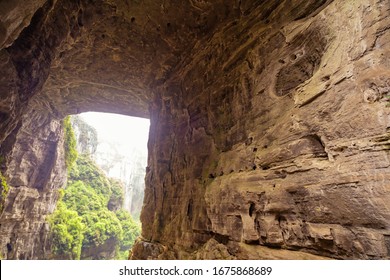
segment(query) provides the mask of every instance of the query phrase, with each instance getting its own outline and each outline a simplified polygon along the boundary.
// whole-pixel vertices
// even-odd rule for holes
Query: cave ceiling
[[[312,13],[327,1],[297,1],[290,3],[283,1],[202,1],[198,0],[180,1],[129,0],[61,1],[30,1],[18,0],[11,3],[1,3],[0,15],[2,36],[0,42],[2,47],[7,47],[20,76],[29,76],[31,72],[33,77],[26,77],[29,81],[23,83],[21,94],[23,100],[39,91],[33,102],[42,103],[54,113],[60,116],[92,110],[112,112],[144,117],[148,117],[148,106],[155,94],[154,89],[171,77],[174,72],[188,62],[190,58],[204,46],[216,32],[229,26],[249,24],[244,20],[250,13],[257,13],[264,24],[272,30],[273,22],[280,22],[298,19]],[[230,34],[234,38],[240,34]]]

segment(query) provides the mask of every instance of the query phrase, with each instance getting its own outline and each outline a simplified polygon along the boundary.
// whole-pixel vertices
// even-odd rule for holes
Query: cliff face
[[[148,106],[151,123],[144,206],[141,216],[143,223],[142,238],[133,249],[132,258],[333,258],[384,259],[390,256],[389,120],[386,96],[390,90],[390,13],[388,0],[335,1],[182,1],[178,4],[171,1],[98,1],[93,6],[87,1],[58,1],[47,1],[35,14],[30,24],[9,47],[0,51],[1,72],[0,79],[0,121],[1,152],[6,159],[3,169],[11,187],[1,219],[1,251],[6,252],[8,242],[12,247],[6,258],[45,258],[44,252],[33,248],[43,246],[42,235],[38,235],[46,213],[50,212],[55,201],[52,190],[61,186],[60,133],[59,119],[65,115],[89,110],[106,111],[146,117]],[[42,210],[21,212],[22,204]],[[17,199],[16,190],[26,190],[23,199]],[[1,16],[2,28],[12,32]],[[20,244],[18,254],[12,253],[15,243]],[[11,227],[21,227],[13,236]],[[28,239],[27,232],[40,240]],[[10,216],[8,226],[3,222]],[[28,171],[33,167],[36,175]]]
[[[389,131],[390,121],[384,97],[390,91],[389,82],[389,8],[388,1],[334,1],[319,12],[308,4],[307,10],[281,4],[270,7],[263,5],[255,8],[247,15],[222,27],[206,42],[198,45],[193,51],[194,55],[178,73],[156,91],[167,98],[156,98],[151,113],[150,153],[146,197],[142,219],[153,223],[143,223],[144,248],[134,250],[134,257],[186,257],[182,250],[190,251],[213,237],[225,246],[210,254],[206,245],[195,256],[220,257],[220,250],[225,250],[224,256],[264,258],[264,253],[259,245],[284,249],[299,250],[336,258],[389,258],[389,200]]]
[[[58,188],[62,187],[66,179],[66,171],[63,146],[63,133],[61,121],[45,114],[44,109],[37,106],[34,110],[28,112],[20,121],[20,125],[17,132],[11,134],[2,144],[2,151],[7,151],[6,157],[7,165],[6,175],[8,185],[10,189],[4,204],[4,209],[1,215],[0,237],[1,255],[7,259],[31,259],[44,258],[47,254],[48,246],[47,241],[49,230],[46,219],[47,215],[54,211],[58,197]]]

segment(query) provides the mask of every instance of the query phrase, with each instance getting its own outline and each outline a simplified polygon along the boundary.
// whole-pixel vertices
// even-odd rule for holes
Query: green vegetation
[[[71,185],[76,182],[79,181],[83,182],[89,186],[94,189],[92,191],[99,195],[105,204],[108,203],[111,196],[113,187],[110,183],[108,178],[104,174],[87,155],[80,155],[77,159],[76,164],[72,166],[69,172],[68,185]],[[118,191],[123,192],[122,189]]]
[[[5,200],[7,196],[9,191],[9,187],[6,181],[6,179],[2,174],[0,171],[0,189],[1,193],[0,206],[0,214],[3,211]]]
[[[128,248],[132,248],[131,247],[140,233],[140,228],[141,226],[139,222],[135,222],[131,216],[127,211],[123,210],[116,211],[116,215],[122,226],[123,231],[124,233],[122,241],[120,245],[120,250],[125,252],[128,253]]]
[[[64,126],[64,131],[65,139],[64,143],[65,155],[65,162],[68,169],[70,169],[76,160],[78,155],[77,153],[76,146],[76,138],[73,130],[71,125],[70,116],[67,116],[64,120],[63,122]]]
[[[79,155],[75,152],[76,144],[69,118],[64,120],[65,128],[65,144],[68,172],[68,184],[65,190],[60,190],[60,198],[56,210],[48,219],[51,230],[51,234],[53,258],[58,259],[82,259],[89,258],[93,259],[104,258],[105,251],[115,252],[116,258],[127,259],[129,250],[140,233],[140,224],[134,221],[129,213],[122,209],[124,196],[122,184],[112,179],[107,178],[103,172],[99,169],[88,155]]]
[[[84,237],[85,226],[82,222],[82,218],[78,215],[77,211],[69,210],[64,202],[60,201],[57,206],[56,210],[49,219],[52,237],[53,246],[52,249],[53,253],[60,259],[80,259],[82,244]]]
[[[115,246],[117,258],[122,258],[127,257],[129,250],[140,233],[140,225],[133,220],[130,214],[123,210],[111,211],[108,206],[115,201],[115,205],[121,205],[123,201],[123,191],[121,185],[114,181],[108,180],[98,167],[86,156],[79,156],[69,173],[69,182],[59,203],[56,210],[49,220],[51,227],[53,246],[53,253],[57,256],[54,258],[71,259],[78,259],[83,258],[83,251],[99,251],[99,247]]]
[[[108,180],[98,167],[86,156],[79,156],[69,173],[69,184],[65,190],[56,210],[49,219],[51,227],[53,246],[53,252],[57,258],[68,259],[79,259],[83,257],[82,250],[92,251],[96,248],[110,244],[114,244],[117,254],[117,258],[127,258],[128,251],[140,233],[140,225],[133,220],[130,214],[123,210],[111,211],[108,206],[114,201],[116,205],[121,205],[123,201],[123,191],[121,185],[114,181]]]

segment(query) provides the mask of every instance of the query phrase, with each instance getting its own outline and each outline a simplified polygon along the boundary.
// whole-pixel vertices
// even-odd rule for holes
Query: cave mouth
[[[147,146],[150,123],[149,119],[129,116],[120,114],[97,112],[87,112],[73,116],[73,125],[76,130],[76,135],[79,152],[83,152],[87,149],[95,163],[102,169],[109,178],[117,179],[124,184],[124,207],[138,221],[142,207],[144,194],[145,180],[148,153]],[[82,133],[75,120],[77,117],[94,129],[97,135],[96,139],[92,139],[86,135],[90,139],[82,139]],[[96,143],[88,143],[88,141],[96,141]],[[91,145],[96,145],[92,149]]]
[[[123,207],[132,215],[134,219],[139,220],[143,202],[147,161],[148,154],[147,145],[149,135],[150,119],[129,116],[120,114],[97,112],[87,112],[76,115],[72,115],[72,125],[75,131],[78,152],[82,154],[88,153],[98,167],[101,168],[108,177],[118,180],[123,184],[124,190],[124,196]],[[91,128],[95,134],[97,135],[91,135]]]
[[[146,168],[148,155],[147,146],[149,130],[149,120],[145,119],[114,114],[94,112],[89,112],[67,117],[64,122],[65,138],[65,155],[66,160],[69,154],[75,154],[73,161],[67,164],[67,181],[54,213],[50,215],[49,220],[53,245],[54,258],[63,259],[127,259],[129,251],[135,241],[141,235],[141,225],[140,216],[144,198]],[[67,251],[62,241],[63,234],[57,229],[62,228],[71,228],[71,220],[64,221],[60,218],[69,212],[65,211],[75,211],[75,215],[81,220],[77,236],[72,230],[68,233],[76,238],[79,235],[83,237],[79,243],[75,242]],[[74,254],[76,248],[82,248],[78,252]]]

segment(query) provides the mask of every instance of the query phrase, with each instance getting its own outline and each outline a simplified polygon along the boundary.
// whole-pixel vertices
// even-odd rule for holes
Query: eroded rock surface
[[[182,249],[190,251],[213,236],[224,245],[231,255],[239,258],[254,257],[243,244],[260,245],[275,248],[303,251],[334,258],[389,258],[389,200],[389,131],[390,121],[384,96],[389,92],[389,20],[384,16],[389,14],[388,1],[347,2],[334,1],[318,13],[309,13],[302,19],[291,6],[275,5],[263,19],[260,15],[264,8],[260,6],[248,15],[219,29],[204,45],[199,44],[192,59],[181,71],[179,76],[173,77],[157,91],[168,94],[174,92],[175,96],[162,101],[158,100],[151,112],[152,121],[149,168],[143,221],[154,220],[154,224],[143,223],[143,237],[149,242],[159,242],[168,247],[180,257]],[[226,258],[226,254],[218,253],[215,257]],[[137,248],[133,257],[140,256]]]
[[[29,111],[20,121],[21,125],[17,132],[8,136],[7,140],[3,142],[1,148],[7,151],[7,170],[8,184],[10,188],[1,217],[0,236],[1,253],[3,258],[10,259],[30,259],[45,258],[50,251],[50,245],[47,241],[49,231],[46,216],[54,211],[58,197],[58,189],[63,186],[67,175],[64,158],[62,122],[44,113],[44,108],[35,107],[34,111]]]
[[[0,51],[0,150],[5,159],[2,168],[11,188],[1,220],[1,252],[8,258],[45,258],[44,218],[55,206],[55,190],[64,184],[60,119],[66,115],[91,110],[150,117],[151,123],[145,197],[142,215],[143,227],[142,237],[133,249],[132,258],[295,259],[322,258],[359,259],[388,259],[390,255],[390,213],[389,110],[386,99],[390,91],[390,4],[388,0],[334,1],[143,1],[57,1],[31,3],[36,11],[26,29],[18,32],[20,24],[3,23],[23,19],[29,20],[32,16],[21,8],[0,12],[0,40],[5,48]],[[23,205],[39,210],[23,212]]]

